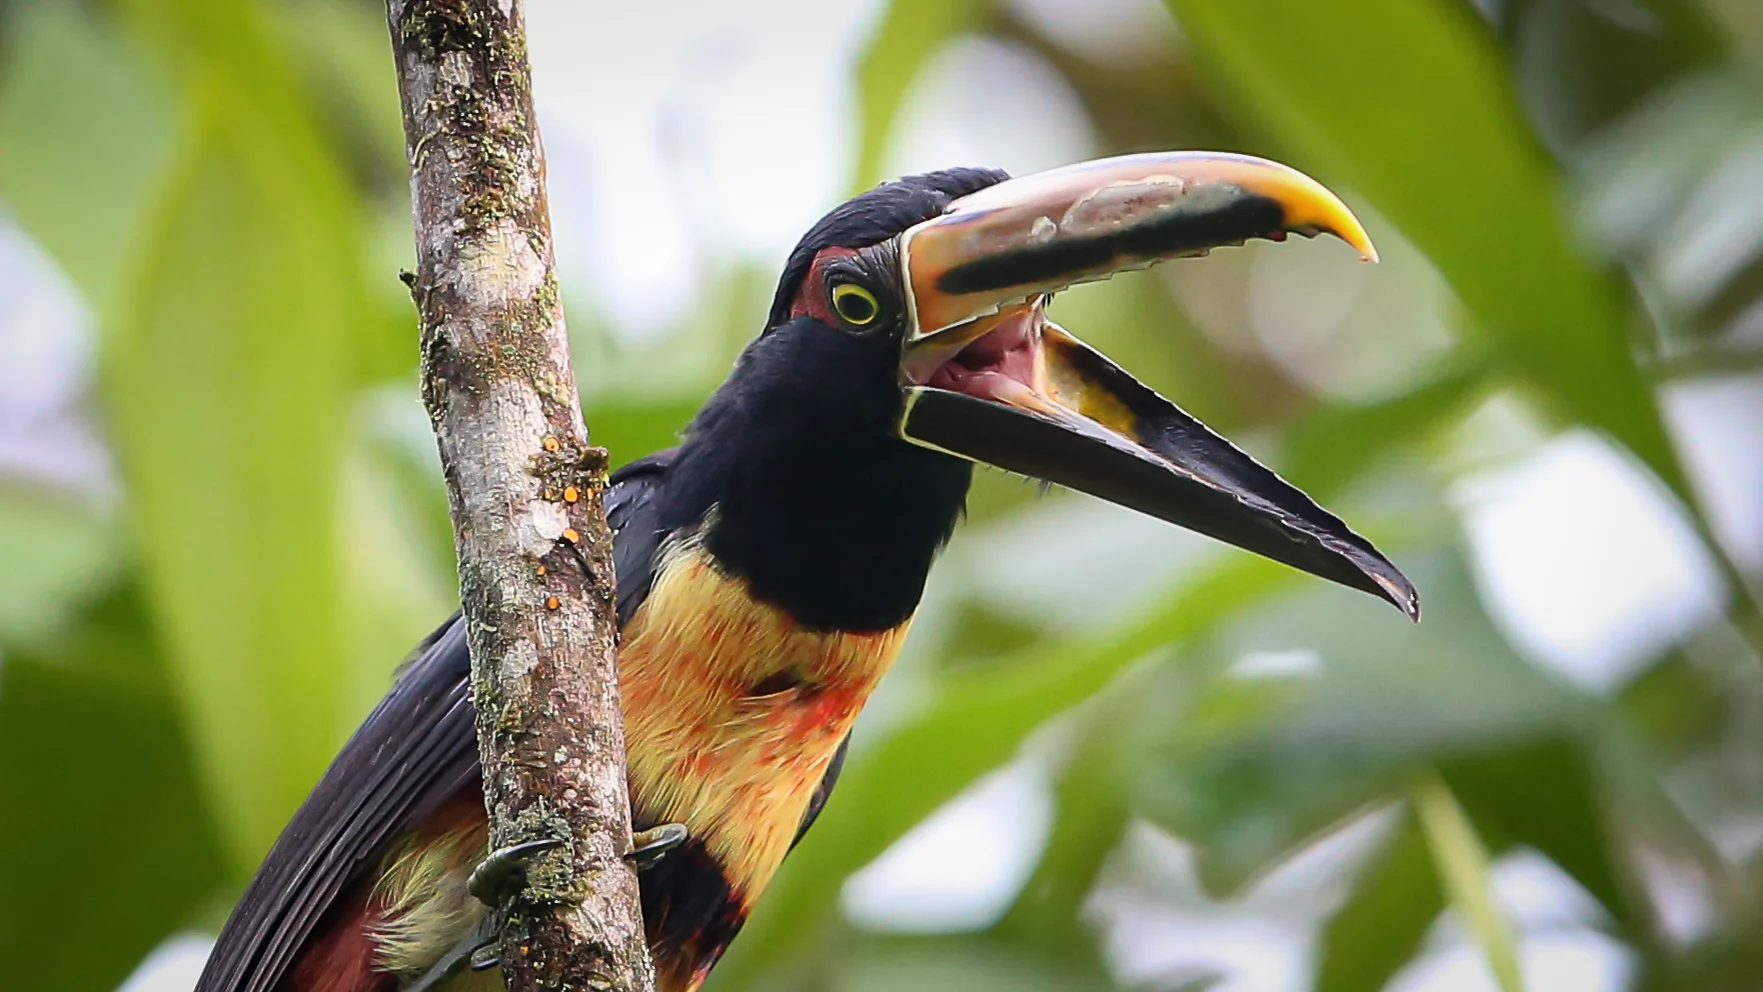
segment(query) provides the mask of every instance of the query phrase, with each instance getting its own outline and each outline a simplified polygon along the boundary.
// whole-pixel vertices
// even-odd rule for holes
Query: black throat
[[[823,630],[874,631],[896,627],[916,611],[933,558],[948,539],[962,511],[972,472],[968,462],[907,443],[891,433],[901,400],[891,375],[893,346],[857,341],[833,329],[807,323],[775,329],[749,347],[731,377],[696,417],[671,471],[660,524],[667,530],[701,528],[704,545],[722,569],[747,581],[755,597],[783,608],[805,626]]]

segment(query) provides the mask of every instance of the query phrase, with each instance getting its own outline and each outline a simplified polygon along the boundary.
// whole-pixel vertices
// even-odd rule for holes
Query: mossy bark
[[[591,447],[579,404],[555,278],[541,147],[532,107],[520,0],[387,0],[403,105],[416,233],[417,269],[410,286],[420,312],[423,396],[434,425],[450,496],[472,665],[480,749],[493,846],[557,836],[565,846],[536,860],[503,940],[503,968],[512,992],[587,988],[650,992],[655,981],[644,943],[635,876],[622,857],[631,844],[617,675],[612,546],[600,499],[606,484],[604,451]]]

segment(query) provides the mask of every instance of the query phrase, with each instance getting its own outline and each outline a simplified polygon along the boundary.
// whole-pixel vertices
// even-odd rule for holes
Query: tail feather
[[[466,877],[485,849],[485,817],[477,789],[472,789],[439,808],[423,825],[399,841],[381,858],[377,871],[337,903],[332,915],[303,949],[292,972],[277,992],[395,992],[402,980],[421,973],[468,935],[485,910],[466,890]],[[501,988],[499,973],[465,974],[448,984],[449,992]]]
[[[376,965],[376,951],[372,935],[375,911],[364,892],[358,892],[359,898],[342,900],[345,911],[320,926],[320,931],[307,946],[279,992],[396,992],[395,975],[379,970]]]

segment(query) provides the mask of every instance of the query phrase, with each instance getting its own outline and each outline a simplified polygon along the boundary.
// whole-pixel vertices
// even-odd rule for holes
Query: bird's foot
[[[423,974],[402,988],[401,992],[438,992],[468,967],[474,971],[480,971],[498,964],[497,943],[506,915],[505,910],[497,909],[485,915],[466,937],[445,953]]]
[[[425,973],[403,988],[401,992],[437,992],[467,968],[478,972],[499,964],[498,939],[508,916],[508,903],[524,880],[526,866],[533,857],[562,845],[562,841],[553,838],[522,843],[495,850],[474,868],[466,884],[470,895],[491,908],[466,936],[441,956]]]
[[[682,844],[689,836],[688,828],[682,823],[664,823],[649,829],[632,833],[633,848],[624,856],[639,873],[654,867],[668,852]]]
[[[545,839],[508,846],[492,852],[472,871],[467,884],[469,894],[492,908],[466,937],[450,949],[423,974],[400,992],[437,992],[464,970],[480,971],[495,967],[499,962],[498,937],[507,919],[507,903],[524,878],[526,865],[533,857],[563,845],[558,839]],[[633,847],[626,857],[639,872],[650,868],[669,852],[687,839],[688,831],[683,823],[667,823],[633,834]]]
[[[534,856],[562,846],[563,842],[555,837],[507,846],[493,851],[473,869],[467,884],[468,892],[480,901],[494,908],[500,908],[524,880],[526,865]]]

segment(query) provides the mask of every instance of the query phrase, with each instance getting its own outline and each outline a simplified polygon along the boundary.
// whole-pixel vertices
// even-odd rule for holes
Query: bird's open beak
[[[1377,256],[1362,226],[1339,199],[1313,180],[1275,162],[1223,153],[1154,153],[1099,160],[1010,180],[954,202],[944,214],[906,231],[899,243],[908,310],[901,371],[906,400],[899,432],[916,443],[1098,496],[1388,600],[1417,620],[1419,601],[1411,582],[1367,541],[1301,492],[1044,316],[1046,301],[1059,288],[1258,237],[1281,241],[1289,234],[1334,234],[1371,261]]]

